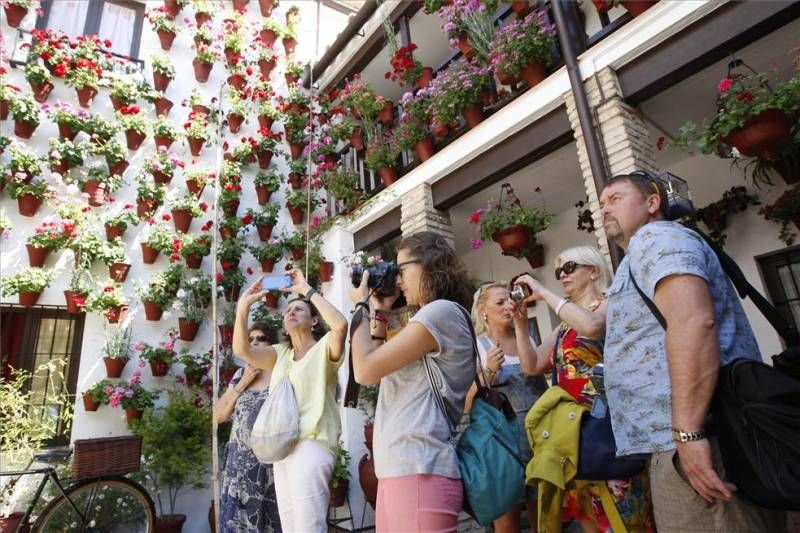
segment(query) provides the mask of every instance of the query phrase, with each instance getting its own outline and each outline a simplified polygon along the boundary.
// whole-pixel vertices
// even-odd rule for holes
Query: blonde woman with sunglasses
[[[596,247],[580,246],[564,250],[556,259],[555,277],[561,284],[567,297],[562,297],[551,291],[529,275],[520,276],[515,283],[527,286],[531,294],[524,301],[543,300],[563,322],[546,338],[536,351],[535,373],[549,372],[554,366],[559,385],[579,402],[590,407],[596,394],[590,378],[594,367],[603,362],[603,349],[606,319],[606,298],[610,272],[604,258]],[[630,531],[650,532],[654,529],[647,478],[645,473],[631,479],[606,481],[622,520]],[[580,522],[583,532],[605,532],[612,528],[601,503],[597,482],[593,482],[578,490],[566,494],[564,519],[574,519]]]

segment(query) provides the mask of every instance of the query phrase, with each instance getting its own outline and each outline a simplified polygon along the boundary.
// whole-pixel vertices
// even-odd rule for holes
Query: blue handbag
[[[469,424],[456,444],[452,436],[455,432],[446,411],[441,394],[435,384],[430,363],[426,355],[423,360],[436,401],[451,430],[451,441],[455,445],[464,492],[463,510],[469,514],[482,526],[488,526],[496,519],[506,513],[523,500],[525,485],[525,464],[519,456],[519,429],[513,408],[504,394],[483,385],[476,374],[474,380],[478,390],[472,405]],[[475,341],[475,336],[468,313],[461,309],[466,316],[472,335],[474,352],[481,372],[483,371]]]

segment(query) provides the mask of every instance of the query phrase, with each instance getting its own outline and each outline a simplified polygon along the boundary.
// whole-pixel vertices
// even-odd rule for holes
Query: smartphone
[[[290,275],[265,275],[262,279],[262,290],[275,290],[288,287],[292,285],[292,280]]]

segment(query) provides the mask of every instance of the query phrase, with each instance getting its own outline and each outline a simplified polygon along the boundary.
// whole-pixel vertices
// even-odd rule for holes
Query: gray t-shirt
[[[465,398],[475,372],[475,359],[469,325],[459,305],[448,300],[436,300],[422,307],[410,321],[422,324],[435,339],[440,351],[427,354],[450,420],[449,425],[437,405],[422,358],[381,379],[376,411],[374,433],[374,453],[377,478],[386,478],[420,474],[433,474],[453,478],[460,478],[455,450],[450,441],[450,427],[456,427],[463,413]]]
[[[618,455],[666,451],[674,448],[671,433],[672,404],[670,379],[665,344],[665,333],[630,281],[629,267],[642,291],[652,300],[658,281],[672,275],[693,275],[704,279],[708,284],[717,320],[721,366],[739,358],[761,359],[758,346],[737,294],[714,252],[697,233],[675,222],[660,221],[647,224],[638,230],[631,240],[627,254],[621,262],[609,290],[606,335],[604,353],[606,390]],[[681,324],[669,325],[680,330]]]

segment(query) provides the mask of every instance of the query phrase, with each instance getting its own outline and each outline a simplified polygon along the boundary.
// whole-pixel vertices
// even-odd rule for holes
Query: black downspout
[[[568,74],[571,87],[575,101],[576,109],[584,140],[596,190],[599,194],[606,182],[607,178],[606,169],[600,144],[597,138],[591,112],[582,78],[571,36],[571,29],[566,19],[562,0],[553,0],[551,4],[557,28],[561,50]],[[614,269],[618,266],[621,258],[619,248],[613,243],[608,243],[611,258]]]

